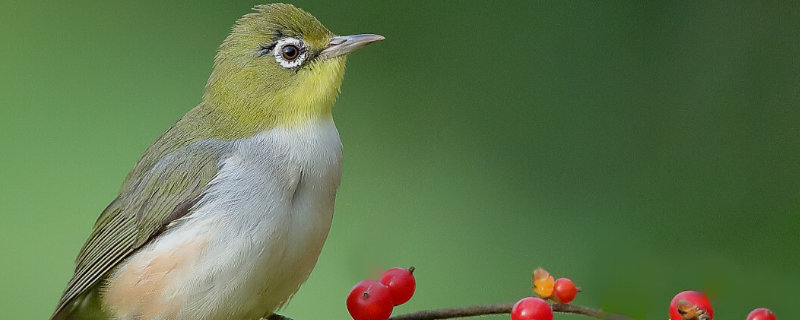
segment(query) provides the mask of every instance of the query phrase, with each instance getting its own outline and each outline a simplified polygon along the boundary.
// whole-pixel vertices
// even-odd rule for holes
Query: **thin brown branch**
[[[389,319],[392,320],[427,320],[442,319],[459,318],[486,315],[510,313],[514,303],[505,303],[501,304],[494,304],[474,306],[450,308],[430,310],[424,310],[411,313],[394,316]]]
[[[475,306],[452,308],[420,311],[391,317],[389,320],[431,320],[470,317],[497,314],[506,314],[510,313],[514,303],[503,303],[501,304],[495,304]],[[631,318],[598,310],[570,304],[563,304],[553,303],[551,305],[554,312],[578,314],[603,320],[634,320]]]
[[[581,306],[570,304],[565,304],[554,303],[552,306],[553,311],[556,312],[578,314],[603,320],[635,320],[629,317],[613,313],[606,312],[601,310],[593,309]]]
[[[439,309],[418,311],[411,313],[393,316],[388,320],[432,320],[471,317],[498,314],[506,314],[510,313],[514,303],[503,303],[499,304],[494,304],[474,306]],[[553,303],[551,305],[554,312],[577,314],[586,316],[602,320],[634,320],[633,318],[589,308],[571,304],[565,304]],[[293,319],[278,314],[274,314],[267,319],[270,320],[291,320]]]

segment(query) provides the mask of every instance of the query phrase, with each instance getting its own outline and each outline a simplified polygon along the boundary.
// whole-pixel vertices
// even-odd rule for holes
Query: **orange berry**
[[[553,276],[548,273],[545,269],[541,268],[537,268],[533,273],[533,292],[539,297],[543,299],[548,299],[552,297],[554,289],[554,285],[555,281]]]

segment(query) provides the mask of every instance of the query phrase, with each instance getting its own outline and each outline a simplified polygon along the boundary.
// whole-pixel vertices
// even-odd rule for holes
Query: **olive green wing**
[[[77,257],[73,276],[67,286],[51,319],[56,317],[60,312],[72,312],[64,309],[74,300],[98,284],[106,274],[133,252],[168,228],[169,223],[192,213],[193,207],[203,196],[206,189],[219,170],[221,161],[230,151],[231,142],[213,139],[208,139],[195,142],[167,155],[149,168],[140,168],[139,163],[128,177],[116,199],[105,209],[95,224],[92,233]]]

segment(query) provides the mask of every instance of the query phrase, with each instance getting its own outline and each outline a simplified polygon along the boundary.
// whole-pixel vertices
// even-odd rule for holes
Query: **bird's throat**
[[[331,109],[338,95],[345,68],[345,57],[338,57],[310,64],[300,69],[292,77],[290,83],[279,88],[266,88],[256,91],[243,89],[253,87],[246,83],[237,83],[237,81],[247,81],[245,77],[237,77],[214,79],[214,75],[204,97],[204,103],[208,105],[209,112],[218,113],[219,125],[229,128],[236,127],[237,136],[246,137],[261,131],[279,126],[302,126],[321,118],[330,116]],[[243,92],[256,92],[254,96]]]

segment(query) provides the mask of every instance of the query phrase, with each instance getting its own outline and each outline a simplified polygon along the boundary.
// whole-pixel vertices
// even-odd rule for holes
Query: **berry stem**
[[[514,303],[502,303],[500,304],[493,304],[429,310],[425,310],[394,316],[388,320],[432,320],[471,317],[496,314],[506,314],[510,313]],[[586,307],[570,304],[551,303],[553,312],[576,314],[603,320],[634,320],[633,318]],[[274,314],[267,318],[269,320],[294,320],[278,314]]]

